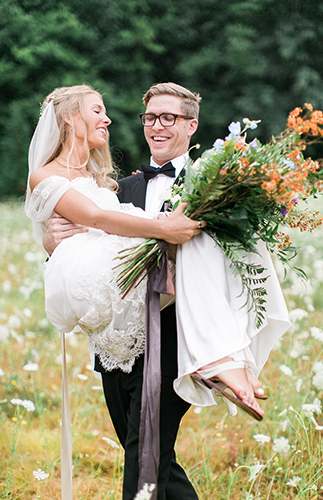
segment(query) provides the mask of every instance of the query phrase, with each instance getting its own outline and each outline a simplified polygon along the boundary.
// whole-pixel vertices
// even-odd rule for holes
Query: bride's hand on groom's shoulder
[[[65,239],[77,234],[88,232],[88,228],[79,224],[75,224],[54,212],[54,213],[47,221],[46,226],[46,230],[43,239],[43,246],[48,254],[51,255],[60,243]]]

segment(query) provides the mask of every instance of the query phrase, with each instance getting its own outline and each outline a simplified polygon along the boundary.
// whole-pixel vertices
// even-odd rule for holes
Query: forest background
[[[162,81],[173,81],[201,94],[202,100],[199,130],[194,139],[205,148],[210,147],[216,138],[226,135],[227,125],[246,116],[252,119],[261,119],[262,123],[257,132],[259,138],[265,141],[283,129],[289,110],[310,101],[317,109],[323,106],[322,70],[323,66],[323,5],[321,0],[302,1],[298,0],[164,0],[68,0],[0,0],[0,198],[23,196],[26,184],[28,146],[39,115],[39,106],[45,96],[56,87],[83,83],[87,83],[103,93],[108,114],[111,119],[110,136],[114,159],[124,176],[148,160],[148,152],[138,114],[143,111],[142,96],[152,84]]]

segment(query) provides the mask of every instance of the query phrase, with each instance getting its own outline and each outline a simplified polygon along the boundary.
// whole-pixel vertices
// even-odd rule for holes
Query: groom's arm
[[[48,220],[46,224],[46,230],[43,239],[43,246],[48,254],[51,255],[57,247],[63,240],[72,236],[76,234],[84,233],[88,231],[88,227],[77,224],[75,224],[54,212],[54,213]]]

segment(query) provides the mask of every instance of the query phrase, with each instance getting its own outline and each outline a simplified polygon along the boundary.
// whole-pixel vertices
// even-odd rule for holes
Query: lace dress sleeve
[[[45,232],[46,222],[53,212],[56,205],[62,196],[72,187],[71,183],[67,178],[59,176],[53,176],[46,178],[38,184],[32,193],[28,205],[28,209],[26,206],[26,214],[32,221],[35,240],[42,245],[43,236]]]

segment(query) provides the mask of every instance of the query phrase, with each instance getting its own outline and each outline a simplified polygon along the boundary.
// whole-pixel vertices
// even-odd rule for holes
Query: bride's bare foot
[[[233,393],[247,405],[252,408],[262,416],[265,414],[258,403],[255,398],[255,394],[261,397],[264,393],[258,380],[252,375],[249,370],[247,374],[246,368],[225,369],[216,374],[216,378],[222,382],[233,391]],[[233,362],[232,358],[226,357],[212,364],[213,367],[228,362]],[[203,367],[202,370],[211,366],[209,364],[207,367]]]

